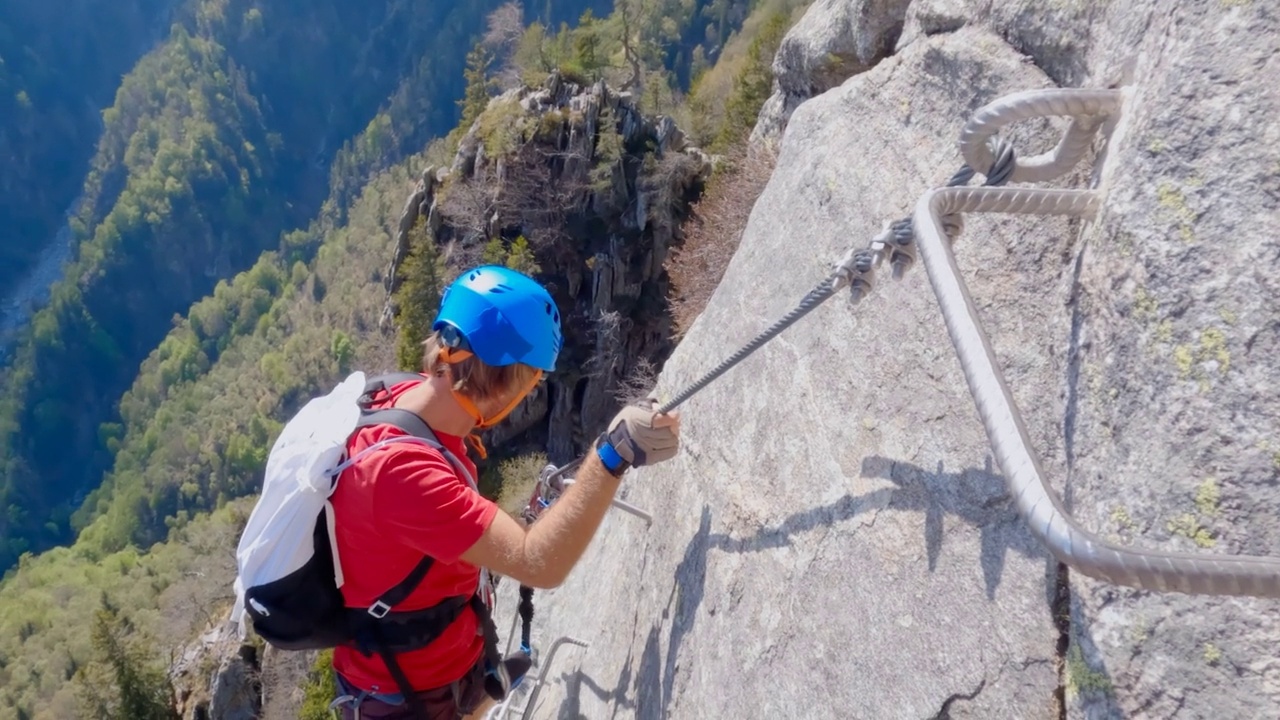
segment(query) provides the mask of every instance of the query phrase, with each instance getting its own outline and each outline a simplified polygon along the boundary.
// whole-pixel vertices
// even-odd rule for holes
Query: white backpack
[[[246,614],[253,619],[255,631],[278,648],[299,650],[331,647],[353,640],[339,590],[344,582],[334,534],[334,511],[329,501],[342,471],[366,455],[396,442],[419,442],[437,448],[475,490],[477,483],[460,460],[441,445],[421,418],[402,410],[369,411],[368,404],[374,395],[398,381],[423,377],[405,372],[369,379],[356,371],[326,395],[312,399],[287,423],[271,449],[266,465],[263,489],[240,539],[237,550],[238,575],[234,585],[236,598],[231,617],[243,639],[246,633]],[[348,439],[358,428],[379,423],[395,424],[411,434],[377,442],[352,458],[346,457]],[[425,576],[432,560],[424,558],[423,565],[365,612],[378,619],[408,595]],[[487,573],[482,571],[480,587],[487,587]]]

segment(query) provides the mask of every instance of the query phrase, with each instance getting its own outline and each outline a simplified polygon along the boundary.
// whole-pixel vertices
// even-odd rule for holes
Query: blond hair
[[[519,363],[503,366],[489,366],[473,355],[459,362],[450,364],[442,361],[440,357],[446,347],[438,332],[434,332],[423,342],[424,352],[424,372],[431,373],[451,372],[453,380],[452,389],[476,402],[484,402],[505,397],[514,390],[528,385],[538,369]]]

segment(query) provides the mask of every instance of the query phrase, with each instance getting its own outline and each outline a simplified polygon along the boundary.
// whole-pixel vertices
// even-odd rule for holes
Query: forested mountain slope
[[[72,0],[55,4],[38,0],[7,0],[0,9],[0,299],[7,298],[13,283],[26,272],[63,221],[63,213],[78,194],[101,127],[99,109],[109,104],[121,76],[166,33],[174,0]]]
[[[385,273],[398,240],[404,202],[428,164],[444,168],[490,96],[525,79],[542,83],[553,70],[586,82],[600,77],[616,87],[636,74],[621,37],[636,51],[640,80],[632,86],[642,113],[676,115],[698,145],[732,148],[751,128],[724,115],[725,106],[758,107],[767,95],[770,50],[757,47],[765,16],[787,17],[790,2],[764,2],[750,18],[747,3],[723,6],[725,44],[693,43],[698,74],[689,98],[676,73],[680,54],[665,51],[697,23],[707,38],[711,5],[644,1],[552,26],[527,9],[516,12],[516,30],[449,57],[416,58],[392,83],[357,135],[346,138],[321,172],[329,180],[324,201],[308,201],[306,154],[329,142],[319,121],[296,142],[280,130],[280,102],[258,90],[267,77],[250,67],[241,41],[253,14],[208,3],[123,82],[86,189],[80,231],[89,239],[54,306],[39,316],[7,378],[4,485],[9,561],[25,549],[66,539],[68,524],[83,531],[71,547],[25,557],[0,587],[0,717],[72,717],[86,683],[108,659],[93,638],[123,637],[151,662],[207,620],[179,599],[196,595],[210,614],[226,601],[226,561],[243,511],[207,513],[256,491],[265,454],[281,423],[297,405],[352,368],[394,367],[396,338],[377,327],[386,297]],[[458,124],[426,130],[417,118],[440,100],[425,96],[421,77],[457,89],[447,106]],[[198,298],[155,322],[147,293],[174,303],[188,290]],[[128,361],[125,340],[146,348],[139,361]],[[159,340],[148,340],[134,320],[153,322]],[[452,82],[432,62],[457,63]],[[519,250],[507,238],[500,261],[510,261]],[[482,17],[470,42],[494,30]],[[97,297],[107,309],[95,315],[85,297]],[[114,375],[121,393],[95,384]],[[502,478],[496,462],[489,467],[490,488]],[[663,26],[679,5],[682,25]],[[113,317],[128,302],[135,317]],[[732,184],[717,175],[711,190]],[[96,635],[92,618],[105,612]],[[267,252],[252,255],[250,240]]]
[[[8,567],[23,552],[71,539],[70,514],[112,461],[121,428],[117,404],[144,359],[172,327],[174,319],[223,280],[252,266],[264,250],[278,250],[300,260],[315,250],[293,229],[305,226],[323,206],[335,218],[369,174],[445,133],[457,121],[467,47],[485,30],[485,16],[497,2],[453,3],[434,0],[391,0],[378,4],[340,0],[316,8],[310,3],[202,0],[185,6],[164,43],[146,55],[122,81],[113,105],[102,114],[103,130],[83,188],[83,202],[72,222],[76,244],[75,258],[15,344],[0,389],[0,567]],[[538,10],[576,18],[585,3],[564,1]]]

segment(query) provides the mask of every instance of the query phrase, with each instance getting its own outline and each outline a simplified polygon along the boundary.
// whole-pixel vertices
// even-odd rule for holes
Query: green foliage
[[[712,66],[707,60],[705,51],[702,45],[698,45],[693,52],[690,68],[690,83],[691,87],[696,85],[706,72],[710,70]]]
[[[513,98],[495,102],[479,118],[479,126],[476,134],[484,145],[486,154],[491,157],[502,157],[512,155],[527,138],[528,134],[536,128],[536,123],[525,111],[519,102]]]
[[[774,55],[789,25],[789,19],[786,13],[777,11],[768,18],[759,34],[749,46],[746,62],[734,79],[733,91],[726,105],[724,120],[712,146],[713,151],[722,152],[727,148],[744,141],[753,129],[761,108],[771,93],[773,77],[771,66]]]
[[[507,250],[505,244],[502,239],[498,237],[494,237],[487,242],[482,252],[481,263],[487,265],[505,265],[507,256]]]
[[[410,251],[401,266],[402,282],[396,293],[398,313],[397,364],[400,370],[417,371],[422,369],[422,343],[430,334],[436,310],[439,306],[444,270],[443,263],[433,239],[426,228],[424,218],[420,217],[410,232]]]
[[[352,363],[355,357],[355,347],[349,335],[340,330],[335,330],[331,343],[331,353],[338,367],[339,373],[345,374],[350,372]]]
[[[593,16],[592,11],[588,8],[581,17],[572,35],[573,50],[572,63],[577,72],[585,76],[592,81],[598,79],[605,60],[601,55],[601,28]]]
[[[97,444],[76,446],[74,438],[94,439],[96,427],[108,418],[98,406],[126,389],[138,362],[169,328],[174,310],[184,309],[207,279],[203,271],[218,253],[244,266],[274,239],[273,224],[280,222],[268,169],[272,159],[258,150],[268,146],[256,100],[245,90],[243,78],[220,46],[175,26],[169,42],[145,58],[124,81],[114,106],[103,114],[105,129],[80,216],[81,226],[91,229],[65,279],[54,286],[51,303],[34,317],[33,330],[18,350],[0,411],[0,456],[24,460],[24,466],[9,466],[0,478],[0,496],[35,512],[23,524],[0,524],[0,535],[47,542],[65,538],[68,509],[64,502],[102,470],[109,457]],[[191,338],[178,338],[162,346],[163,376],[168,383],[196,377],[209,362]],[[52,515],[56,535],[42,529]],[[19,425],[24,429],[21,441],[11,432]],[[14,559],[0,552],[0,566]]]
[[[526,452],[500,460],[496,465],[496,471],[490,474],[490,481],[496,486],[488,489],[497,504],[504,510],[514,515],[518,515],[528,502],[531,497],[541,471],[548,461],[547,456],[541,452]]]
[[[696,47],[692,55],[691,81],[687,98],[687,116],[681,119],[681,124],[695,142],[705,148],[710,148],[717,140],[725,123],[727,106],[738,85],[737,79],[754,63],[756,69],[749,71],[756,74],[767,68],[761,63],[771,63],[773,52],[762,52],[759,40],[770,20],[781,14],[786,14],[790,24],[799,18],[808,0],[759,0],[736,31],[722,33],[717,29],[715,43],[706,48],[719,48],[718,53],[698,53],[702,46]],[[704,11],[727,12],[732,9],[717,1]],[[750,53],[752,46],[758,47],[754,54]],[[732,30],[732,26],[723,26],[725,30]]]
[[[0,244],[0,287],[9,288],[51,241],[64,220],[63,214],[77,195],[98,134],[99,109],[109,104],[120,78],[154,39],[155,20],[169,3],[164,0],[72,0],[54,5],[33,0],[7,0],[0,21],[0,156],[5,159],[0,168],[0,225],[5,231],[5,241]]]
[[[93,615],[91,640],[94,656],[92,663],[77,674],[81,691],[82,716],[114,720],[180,720],[174,708],[174,693],[162,665],[144,649],[143,644],[131,639],[131,622],[102,594],[101,606]]]
[[[496,237],[488,240],[482,252],[480,264],[501,265],[532,276],[542,272],[533,249],[525,236],[520,235],[508,244],[501,239]]]
[[[1064,669],[1065,681],[1065,693],[1067,698],[1073,700],[1082,695],[1106,695],[1113,691],[1112,680],[1104,670],[1094,670],[1084,657],[1082,649],[1077,643],[1072,642],[1068,651]]]
[[[449,142],[451,147],[456,147],[457,143],[485,109],[489,102],[492,83],[487,75],[492,59],[491,53],[482,44],[477,43],[468,54],[464,77],[466,84],[463,97],[457,101],[462,113],[459,123],[450,134]]]
[[[478,101],[476,89],[467,90],[470,84],[464,69],[473,62],[472,71],[487,64],[474,62],[483,56],[463,53],[460,49],[472,46],[487,13],[499,5],[499,0],[468,2],[426,0],[409,5],[401,2],[384,4],[390,18],[371,11],[369,3],[346,0],[342,3],[371,27],[368,33],[352,33],[353,24],[336,33],[335,37],[359,38],[360,51],[325,60],[339,65],[338,74],[351,73],[351,85],[342,87],[342,93],[354,92],[382,106],[358,137],[344,142],[330,166],[330,196],[323,209],[337,223],[344,219],[343,212],[373,175],[427,145],[434,138],[449,135],[448,156],[471,124],[458,118],[471,110],[455,99],[466,94]],[[311,113],[329,137],[341,137],[321,114],[310,111],[317,103],[296,105],[299,113]],[[307,77],[326,82],[311,66],[291,57],[278,64],[281,69],[307,68]],[[576,14],[586,0],[555,2],[549,11]],[[387,68],[407,68],[399,78]],[[341,93],[335,104],[346,107]],[[385,84],[389,79],[399,82],[390,88]],[[484,86],[486,95],[490,86],[487,77]],[[363,120],[366,115],[352,113]]]
[[[329,705],[337,695],[336,679],[332,670],[332,649],[319,652],[311,667],[303,687],[304,698],[299,713],[299,720],[331,720],[332,712],[328,709]]]
[[[533,276],[541,272],[541,268],[537,262],[535,255],[526,238],[520,234],[512,243],[505,263],[508,268]]]
[[[512,56],[511,63],[517,68],[521,81],[528,85],[535,85],[542,81],[546,75],[556,69],[556,65],[552,58],[548,56],[548,46],[546,29],[541,22],[533,22],[524,31]]]
[[[612,110],[606,106],[601,108],[597,122],[598,128],[595,148],[589,178],[592,189],[598,193],[606,192],[613,187],[615,170],[622,159],[623,151],[623,139],[616,127],[616,121]]]
[[[123,716],[119,702],[125,698],[163,696],[162,676],[156,676],[177,643],[185,643],[208,622],[225,620],[226,597],[235,573],[234,546],[252,504],[241,501],[211,515],[203,515],[173,534],[173,542],[156,546],[144,554],[133,548],[99,558],[90,558],[73,549],[60,548],[24,560],[22,567],[0,586],[0,696],[0,717],[11,717],[9,708],[28,708],[37,720]],[[82,702],[96,698],[115,713],[87,712]]]

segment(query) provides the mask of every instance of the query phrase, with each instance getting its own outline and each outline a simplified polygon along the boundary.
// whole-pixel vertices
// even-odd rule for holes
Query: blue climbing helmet
[[[483,362],[494,367],[522,363],[549,372],[553,372],[562,344],[560,316],[554,301],[546,289],[529,276],[502,266],[486,265],[469,270],[453,282],[443,293],[440,309],[432,328],[439,332],[446,345],[471,352]]]

